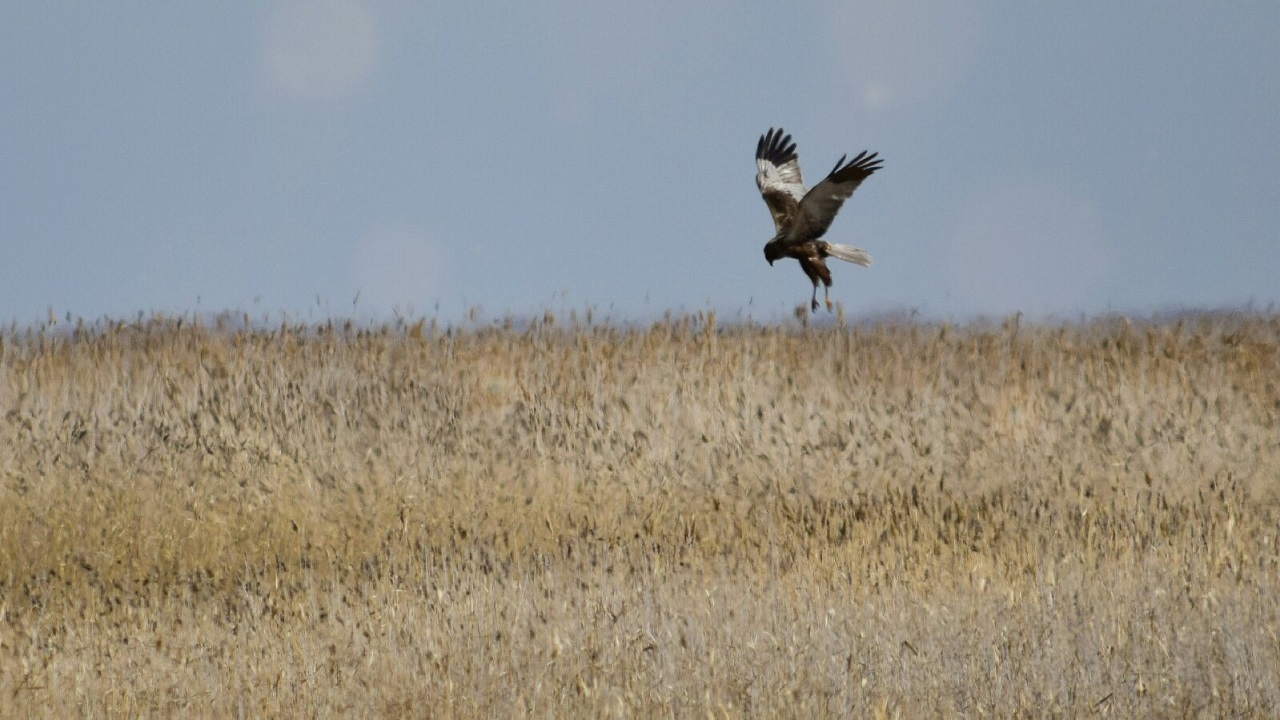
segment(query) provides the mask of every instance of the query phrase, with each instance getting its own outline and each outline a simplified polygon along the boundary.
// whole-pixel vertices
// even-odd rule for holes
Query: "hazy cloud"
[[[885,2],[865,1],[840,4],[833,10],[827,40],[837,81],[852,91],[858,104],[869,110],[887,109],[926,101],[947,91],[966,75],[972,65],[979,42],[979,19],[973,5],[967,0]]]
[[[334,100],[349,95],[369,75],[377,60],[378,36],[375,19],[366,7],[353,0],[302,0],[278,4],[269,15],[265,29],[264,68],[266,83],[273,92],[290,99]]]
[[[954,309],[961,312],[979,311],[996,314],[1024,311],[1034,315],[1050,312],[1097,311],[1111,284],[1113,259],[1091,201],[1043,182],[1012,182],[979,194],[953,222],[948,256],[951,296]]]

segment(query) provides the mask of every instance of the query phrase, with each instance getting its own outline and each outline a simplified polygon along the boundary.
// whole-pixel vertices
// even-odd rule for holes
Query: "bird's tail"
[[[863,250],[852,246],[833,243],[827,243],[826,251],[831,256],[855,264],[865,267],[869,267],[872,263],[871,257]]]

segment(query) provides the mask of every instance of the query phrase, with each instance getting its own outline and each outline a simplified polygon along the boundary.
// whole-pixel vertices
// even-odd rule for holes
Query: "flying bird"
[[[865,250],[821,240],[843,204],[867,177],[880,168],[883,161],[877,158],[878,153],[863,152],[847,162],[844,155],[828,175],[811,190],[804,185],[795,144],[783,130],[770,128],[767,134],[761,136],[756,149],[757,184],[775,222],[776,234],[764,247],[765,258],[772,265],[775,260],[787,257],[796,258],[813,284],[812,309],[818,310],[816,294],[820,280],[824,286],[824,298],[829,312],[833,306],[828,294],[833,279],[824,258],[833,257],[866,267],[871,265],[871,259]]]

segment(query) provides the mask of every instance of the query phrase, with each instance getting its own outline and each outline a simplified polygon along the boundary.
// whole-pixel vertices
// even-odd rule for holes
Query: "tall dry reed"
[[[423,323],[373,328],[330,324],[247,329],[240,323],[158,318],[71,328],[7,329],[0,336],[0,704],[13,716],[745,717],[1100,716],[1276,716],[1280,707],[1280,317],[1229,313],[1139,323],[1117,318],[1057,326],[884,323],[863,327],[721,327],[706,313],[632,328],[552,319],[459,330]]]

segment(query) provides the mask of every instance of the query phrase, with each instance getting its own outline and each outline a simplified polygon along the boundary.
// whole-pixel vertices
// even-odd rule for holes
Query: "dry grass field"
[[[721,326],[704,314],[634,328],[543,318],[529,325],[450,330],[423,323],[376,328],[287,324],[247,331],[237,324],[172,319],[0,331],[0,706],[11,717],[1047,717],[1277,717],[1280,703],[1280,315],[1238,313],[1130,322],[1116,317],[1069,325],[941,325],[891,321],[864,326]]]

